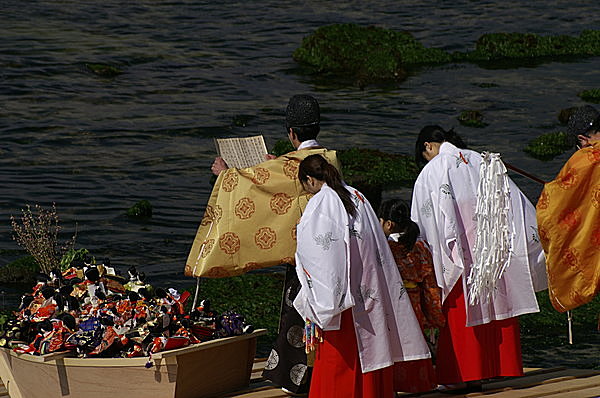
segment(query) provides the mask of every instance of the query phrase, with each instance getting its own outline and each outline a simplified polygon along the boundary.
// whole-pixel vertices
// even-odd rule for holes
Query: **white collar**
[[[445,141],[441,144],[439,152],[442,153],[451,153],[458,150],[460,149],[453,144],[449,142]]]
[[[312,147],[316,147],[320,146],[318,142],[314,139],[310,139],[302,142],[297,149],[298,150],[299,150]]]
[[[388,240],[395,241],[393,242],[397,242],[399,241],[400,233],[392,233],[388,236]]]

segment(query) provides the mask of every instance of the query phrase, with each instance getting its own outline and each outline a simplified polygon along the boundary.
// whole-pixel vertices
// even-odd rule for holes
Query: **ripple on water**
[[[114,1],[88,2],[67,0],[31,2],[24,11],[21,1],[4,1],[0,71],[2,105],[0,111],[0,177],[3,189],[0,198],[0,249],[16,249],[10,237],[9,217],[28,203],[56,204],[67,232],[78,222],[78,243],[100,257],[109,256],[117,266],[139,265],[151,278],[176,285],[187,284],[181,272],[211,188],[209,167],[214,156],[213,138],[263,133],[269,147],[283,137],[283,110],[291,94],[312,93],[320,99],[323,111],[321,140],[324,145],[342,149],[355,145],[411,154],[416,133],[426,124],[454,125],[475,149],[501,151],[506,160],[546,179],[552,179],[568,155],[543,163],[525,156],[521,149],[531,137],[560,128],[555,116],[561,108],[582,104],[576,93],[600,85],[600,59],[547,63],[512,69],[486,69],[469,63],[421,68],[399,85],[359,88],[329,79],[319,79],[301,72],[290,56],[304,37],[321,25],[344,22],[371,24],[411,32],[426,45],[453,51],[467,51],[481,34],[501,31],[575,35],[585,28],[597,28],[597,20],[582,17],[596,14],[596,2],[455,1],[443,3],[380,1],[357,3],[283,3],[270,0],[255,2],[139,1],[128,3]],[[465,109],[481,109],[490,126],[483,130],[461,127],[455,118]],[[154,218],[143,222],[128,219],[123,213],[139,199],[148,199],[154,206]],[[101,63],[117,67],[124,73],[108,78],[95,75],[86,68],[85,63]],[[534,202],[541,188],[522,177],[514,179]],[[0,253],[0,265],[14,258],[14,254]],[[246,123],[234,123],[238,115],[244,115]],[[410,195],[409,188],[399,194]]]

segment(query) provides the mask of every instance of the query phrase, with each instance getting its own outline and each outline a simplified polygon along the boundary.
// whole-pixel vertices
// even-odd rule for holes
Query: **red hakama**
[[[436,364],[437,382],[441,384],[453,384],[502,376],[519,376],[523,375],[519,325],[517,317],[492,322],[482,325],[471,327],[466,327],[466,312],[462,280],[459,279],[444,302],[443,311],[447,320],[446,326],[440,332]]]
[[[400,392],[415,393],[430,391],[437,387],[435,372],[432,363],[432,359],[420,359],[422,360],[405,361],[395,363],[393,367],[394,371],[394,391]]]
[[[340,330],[323,332],[323,342],[319,344],[316,354],[309,393],[309,398],[394,398],[393,381],[393,367],[389,367],[362,374],[352,314],[352,309],[342,311]]]

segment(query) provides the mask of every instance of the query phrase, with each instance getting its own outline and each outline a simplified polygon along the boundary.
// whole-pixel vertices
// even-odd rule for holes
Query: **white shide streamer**
[[[488,301],[494,293],[498,281],[501,277],[509,262],[512,238],[511,220],[509,219],[510,201],[509,181],[506,168],[498,153],[483,152],[482,157],[476,209],[477,229],[476,240],[474,250],[474,261],[467,280],[469,301],[470,305]]]

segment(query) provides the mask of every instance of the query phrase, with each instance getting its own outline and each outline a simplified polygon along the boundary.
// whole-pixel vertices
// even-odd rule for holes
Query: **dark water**
[[[546,163],[529,158],[521,150],[533,136],[560,129],[556,116],[561,108],[583,104],[576,94],[581,90],[600,87],[600,58],[555,62],[514,69],[483,69],[473,64],[455,64],[423,69],[398,86],[357,88],[319,81],[300,73],[291,55],[303,37],[324,24],[352,22],[410,31],[426,45],[451,50],[468,50],[481,34],[504,31],[578,35],[583,29],[600,28],[597,2],[443,1],[295,2],[265,1],[241,2],[159,1],[154,0],[85,2],[76,1],[1,1],[0,10],[0,266],[22,254],[11,236],[10,215],[17,215],[26,204],[56,205],[67,233],[78,225],[77,247],[86,247],[97,257],[109,257],[116,267],[136,265],[148,274],[152,282],[183,287],[194,282],[183,277],[183,267],[210,191],[210,165],[214,156],[213,138],[264,133],[268,147],[283,136],[283,110],[291,94],[312,93],[321,101],[323,112],[321,143],[336,148],[363,146],[410,154],[416,134],[426,123],[457,127],[474,149],[500,151],[506,160],[545,179],[552,179],[569,154]],[[481,109],[490,125],[482,130],[457,126],[456,116],[464,109]],[[154,205],[154,217],[148,222],[134,222],[123,215],[126,209],[142,198]],[[123,69],[124,73],[114,78],[102,78],[87,71],[84,63],[107,63]],[[534,202],[542,187],[520,177],[514,178]],[[410,188],[389,194],[409,197]],[[494,83],[498,87],[480,88],[478,83]],[[245,127],[234,123],[241,118],[247,120]]]

